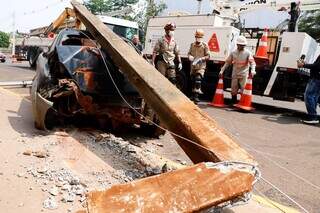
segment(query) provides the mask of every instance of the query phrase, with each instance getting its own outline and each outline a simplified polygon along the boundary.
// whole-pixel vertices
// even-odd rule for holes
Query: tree
[[[126,19],[134,21],[137,21],[142,28],[145,28],[149,19],[154,16],[159,15],[163,10],[167,8],[166,4],[162,1],[156,4],[154,0],[122,0],[85,0],[85,6],[94,14],[101,14],[124,9],[124,8],[136,6],[138,5],[138,8],[136,7],[132,10],[133,12],[116,16],[117,17]],[[140,4],[140,9],[139,7]]]
[[[160,15],[167,7],[167,5],[162,1],[158,2],[160,3],[155,3],[155,1],[153,0],[146,0],[146,3],[144,8],[134,19],[134,20],[138,20],[139,25],[145,32],[150,18],[152,17]]]
[[[299,31],[301,32],[305,32],[307,33],[315,39],[319,41],[320,39],[320,11],[318,10],[314,11],[309,11],[304,13],[301,18],[299,22]]]
[[[123,9],[129,6],[131,6],[140,1],[138,0],[88,0],[83,4],[94,14],[101,14],[114,11]]]
[[[84,5],[94,14],[102,14],[106,12],[108,12],[112,10],[112,5],[110,1],[108,0],[87,0],[89,1],[85,1]]]
[[[7,48],[9,47],[10,42],[10,38],[9,34],[0,31],[0,47]]]

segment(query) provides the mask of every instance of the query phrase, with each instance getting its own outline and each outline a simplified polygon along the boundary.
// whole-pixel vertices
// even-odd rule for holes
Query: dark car
[[[4,55],[1,51],[0,53],[0,60],[3,64],[6,60],[6,58],[5,53]]]
[[[36,75],[33,82],[31,92],[33,107],[33,113],[35,121],[35,126],[40,129],[49,129],[58,124],[67,120],[74,119],[78,122],[86,123],[93,120],[103,128],[111,128],[116,129],[123,126],[133,125],[135,124],[147,129],[149,133],[158,136],[163,133],[139,114],[149,110],[144,110],[144,105],[143,100],[135,88],[129,82],[124,74],[115,66],[110,57],[101,50],[97,48],[95,42],[89,32],[72,29],[64,29],[56,37],[48,51],[40,54],[37,63]],[[119,91],[123,97],[119,96]]]

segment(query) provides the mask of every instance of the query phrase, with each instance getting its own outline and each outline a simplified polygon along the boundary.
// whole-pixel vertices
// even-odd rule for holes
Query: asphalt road
[[[263,179],[257,184],[255,193],[266,196],[271,199],[283,204],[289,206],[299,209],[299,207],[278,191],[275,186],[293,199],[310,212],[320,212],[320,125],[316,126],[310,126],[302,124],[300,120],[304,115],[304,104],[300,101],[293,103],[274,101],[270,98],[254,97],[256,111],[253,113],[242,113],[230,108],[219,109],[210,107],[204,102],[198,105],[220,124],[224,128],[228,131],[233,138],[244,148],[255,157],[259,164]],[[16,64],[5,63],[0,65],[0,81],[17,80],[31,80],[35,72],[29,69],[26,63]],[[161,150],[162,154],[170,158],[178,155],[181,160],[186,157],[176,145],[165,145],[163,150]],[[24,88],[8,88],[9,90],[24,96],[28,96],[28,89]],[[159,140],[168,142],[173,140],[169,134]],[[273,187],[266,183],[267,181],[275,185]]]

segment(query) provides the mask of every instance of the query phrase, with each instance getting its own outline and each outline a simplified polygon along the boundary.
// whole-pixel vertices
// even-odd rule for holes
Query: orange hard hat
[[[201,29],[197,29],[195,33],[195,37],[198,38],[203,38],[204,36],[204,31]]]
[[[175,23],[171,22],[167,23],[164,27],[165,30],[171,30],[172,31],[176,29],[176,27]]]

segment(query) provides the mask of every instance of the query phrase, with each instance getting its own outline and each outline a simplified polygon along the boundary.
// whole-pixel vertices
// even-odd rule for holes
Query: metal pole
[[[197,14],[199,15],[201,13],[202,5],[202,0],[197,0],[198,2],[198,9]]]
[[[15,20],[16,22],[15,17],[15,12],[13,12],[13,26],[12,41],[12,56],[15,56],[15,52],[16,38],[15,39],[16,35],[16,25]]]

